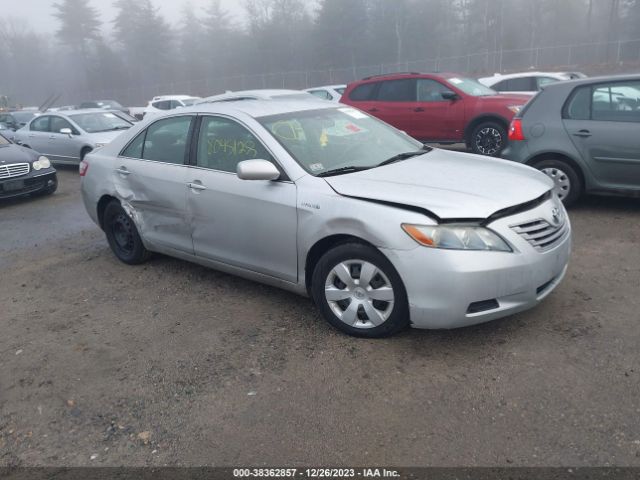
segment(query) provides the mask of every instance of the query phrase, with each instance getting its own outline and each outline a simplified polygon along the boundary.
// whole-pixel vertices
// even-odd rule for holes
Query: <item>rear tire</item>
[[[562,201],[566,207],[573,205],[582,195],[584,186],[580,176],[570,164],[563,160],[550,159],[544,160],[532,165],[537,169],[543,172],[553,180],[555,186],[554,191]]]
[[[312,279],[311,291],[315,302],[324,317],[333,327],[352,336],[368,338],[383,338],[397,333],[409,326],[409,316],[407,296],[402,280],[390,261],[373,247],[357,243],[349,243],[337,246],[324,254],[316,266]]]
[[[498,157],[506,147],[508,138],[506,128],[498,122],[482,122],[474,128],[467,143],[471,148],[474,153],[486,156]]]
[[[113,201],[107,205],[104,214],[104,228],[109,245],[116,256],[121,261],[129,265],[137,265],[146,262],[149,258],[151,254],[144,246],[136,227],[133,221],[117,201]]]

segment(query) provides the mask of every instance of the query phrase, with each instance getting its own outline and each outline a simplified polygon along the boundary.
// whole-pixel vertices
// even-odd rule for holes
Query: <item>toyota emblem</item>
[[[558,207],[554,207],[552,210],[552,221],[555,226],[559,226],[561,221],[561,211]]]

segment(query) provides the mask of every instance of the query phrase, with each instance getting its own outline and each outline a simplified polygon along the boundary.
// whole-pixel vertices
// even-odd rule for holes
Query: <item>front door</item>
[[[243,160],[264,159],[277,163],[270,153],[246,127],[235,121],[224,117],[206,116],[202,118],[197,147],[197,164],[189,168],[188,179],[189,186],[188,202],[192,228],[193,245],[197,256],[260,273],[291,282],[297,282],[297,230],[296,185],[289,181],[241,181],[236,174],[237,164]]]
[[[48,154],[54,161],[58,160],[76,163],[80,162],[80,155],[83,143],[76,138],[80,132],[65,119],[54,115],[50,117],[49,139],[47,148]],[[71,129],[72,136],[61,133],[61,129]]]

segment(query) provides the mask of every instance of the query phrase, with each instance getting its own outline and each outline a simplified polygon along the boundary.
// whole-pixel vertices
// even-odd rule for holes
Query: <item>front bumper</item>
[[[4,180],[0,180],[0,199],[4,199],[17,197],[30,194],[37,194],[53,187],[57,182],[57,175],[55,169],[48,169],[38,172],[32,172],[24,176],[11,178]]]
[[[410,306],[410,321],[415,328],[434,329],[453,329],[482,323],[518,313],[535,307],[547,297],[561,282],[566,275],[571,252],[571,227],[567,216],[567,231],[551,249],[543,252],[538,251],[526,240],[512,230],[511,226],[540,218],[549,208],[549,201],[534,210],[499,220],[488,226],[511,244],[514,253],[442,250],[419,247],[411,251],[383,250],[395,266],[404,282]]]

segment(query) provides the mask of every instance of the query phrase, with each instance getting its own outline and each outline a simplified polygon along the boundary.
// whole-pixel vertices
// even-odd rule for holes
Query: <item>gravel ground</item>
[[[556,292],[536,310],[482,326],[450,332],[409,331],[389,340],[356,340],[337,333],[322,320],[308,299],[159,255],[142,267],[128,267],[116,261],[101,233],[89,220],[80,201],[79,180],[74,170],[60,170],[60,191],[52,198],[24,199],[0,204],[0,466],[272,465],[519,466],[640,465],[640,371],[638,348],[640,337],[640,200],[589,198],[571,212],[575,233],[575,250],[569,275]]]

